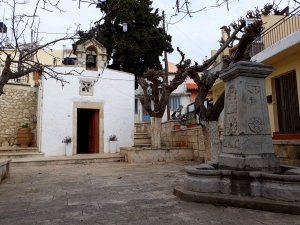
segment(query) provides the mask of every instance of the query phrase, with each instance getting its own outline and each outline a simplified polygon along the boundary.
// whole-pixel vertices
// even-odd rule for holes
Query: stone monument
[[[223,134],[223,143],[222,152],[219,156],[219,169],[224,169],[250,171],[280,172],[279,158],[275,155],[271,137],[269,117],[268,113],[265,86],[265,79],[272,71],[271,67],[260,63],[256,63],[245,61],[239,61],[220,74],[220,79],[224,81],[225,85],[224,129]]]
[[[280,166],[279,159],[275,154],[271,136],[266,98],[265,85],[265,79],[272,71],[272,67],[259,63],[241,61],[230,66],[220,74],[220,78],[225,82],[225,93],[223,143],[222,152],[219,154],[217,163],[209,163],[186,167],[186,174],[183,187],[174,188],[174,194],[180,198],[190,201],[205,203],[222,204],[241,207],[273,211],[300,215],[300,168],[288,166]]]

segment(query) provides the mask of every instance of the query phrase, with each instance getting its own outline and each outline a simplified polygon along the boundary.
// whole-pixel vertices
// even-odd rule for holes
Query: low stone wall
[[[10,176],[10,165],[11,159],[0,159],[0,183],[5,179]]]
[[[29,124],[29,126],[34,134],[33,136],[35,137],[36,131],[36,121],[37,99],[37,89],[29,86],[7,84],[4,88],[4,93],[0,98],[0,147],[11,146],[17,144],[16,138],[18,129],[23,125],[27,123]],[[35,140],[33,140],[32,146],[36,146]]]
[[[193,160],[193,153],[191,148],[181,147],[165,147],[157,149],[158,148],[146,148],[148,147],[140,148],[133,147],[131,148],[120,148],[120,154],[125,156],[125,162],[132,163],[143,163],[164,162],[189,161]]]
[[[201,162],[204,162],[205,156],[207,154],[204,142],[203,131],[202,133],[202,128],[203,127],[199,126],[192,128],[188,128],[184,130],[174,130],[174,125],[176,124],[180,124],[176,121],[168,121],[162,123],[162,131],[161,136],[162,140],[162,144],[169,147],[185,147],[192,148],[193,150],[193,154],[194,160]]]
[[[300,140],[273,140],[273,143],[276,155],[280,157],[280,163],[283,165],[297,166],[300,167]]]

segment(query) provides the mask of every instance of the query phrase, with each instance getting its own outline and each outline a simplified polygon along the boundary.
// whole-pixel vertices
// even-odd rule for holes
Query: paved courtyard
[[[47,166],[15,167],[11,168],[11,177],[5,180],[0,186],[0,225],[13,225],[72,224],[135,224],[139,225],[164,224],[186,224],[191,225],[195,224],[222,225],[245,225],[264,224],[281,225],[300,224],[300,216],[282,214],[237,208],[185,202],[172,195],[173,187],[183,184],[184,173],[184,167],[188,165],[194,165],[196,162],[141,164],[131,164],[120,162],[117,163],[87,164],[77,164],[58,166]]]

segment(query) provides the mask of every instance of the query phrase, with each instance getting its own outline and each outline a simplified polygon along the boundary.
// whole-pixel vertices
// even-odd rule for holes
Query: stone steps
[[[11,152],[13,153],[8,152],[6,153],[0,153],[0,159],[5,159],[22,158],[31,158],[40,157],[44,156],[44,153],[36,152]]]
[[[151,144],[151,138],[136,138],[135,137],[134,142],[135,145],[146,144]]]
[[[134,133],[134,137],[135,139],[138,138],[136,139],[141,138],[149,138],[147,133]]]
[[[39,151],[38,147],[22,147],[14,146],[12,147],[0,147],[0,159],[7,159],[24,158],[28,158],[43,157],[44,155],[44,153],[39,152]]]
[[[151,148],[151,144],[137,144],[132,147],[145,148]]]
[[[20,147],[0,147],[0,153],[14,153],[19,152],[17,153],[33,152],[39,152],[39,151],[38,147],[28,147],[24,148]]]
[[[149,137],[147,133],[141,133],[135,132],[134,135],[134,146],[138,146],[145,147],[151,146],[151,137]]]
[[[113,154],[107,153],[103,153],[105,154],[81,154],[70,156],[62,156],[42,157],[22,158],[18,158],[12,159],[11,164],[12,167],[38,166],[55,165],[76,164],[100,163],[109,162],[123,162],[125,158],[125,157],[118,153]]]

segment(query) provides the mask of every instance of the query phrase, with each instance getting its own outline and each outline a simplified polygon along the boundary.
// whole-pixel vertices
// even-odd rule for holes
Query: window
[[[135,99],[135,114],[138,114],[138,99]]]
[[[180,96],[171,96],[170,99],[170,109],[174,111],[175,110],[180,107]]]
[[[89,81],[80,81],[80,95],[93,96],[93,89],[94,83]]]

